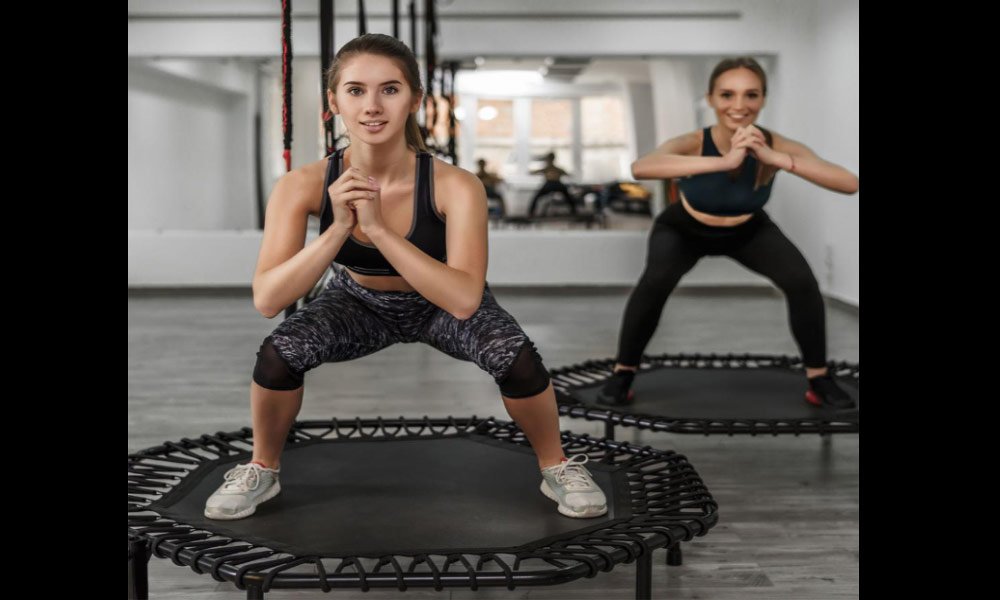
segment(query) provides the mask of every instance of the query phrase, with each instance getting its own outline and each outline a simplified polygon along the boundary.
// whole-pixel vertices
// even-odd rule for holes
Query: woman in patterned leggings
[[[318,297],[286,319],[262,343],[253,372],[251,403],[254,436],[253,461],[233,467],[205,505],[206,518],[237,519],[254,514],[257,505],[279,494],[279,460],[287,434],[302,404],[304,373],[322,363],[357,359],[398,342],[423,342],[461,360],[472,361],[496,379],[506,409],[532,444],[541,474],[540,491],[556,502],[560,513],[573,517],[595,517],[607,513],[606,498],[584,465],[588,456],[564,457],[554,392],[540,356],[517,322],[495,300],[485,280],[487,261],[487,207],[483,185],[473,174],[433,158],[426,151],[415,119],[422,97],[418,66],[409,48],[391,36],[368,33],[345,44],[338,53],[327,76],[330,111],[341,115],[350,137],[350,146],[323,160],[289,172],[277,183],[267,206],[264,235],[253,282],[254,306],[267,317],[275,316],[312,288],[332,261],[344,266]],[[326,231],[305,246],[306,222],[310,213],[319,217]]]

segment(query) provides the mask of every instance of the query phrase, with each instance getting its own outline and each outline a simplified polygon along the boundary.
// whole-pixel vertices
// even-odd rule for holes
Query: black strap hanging
[[[320,63],[321,73],[320,78],[322,117],[324,129],[324,138],[325,154],[330,155],[335,148],[336,143],[335,136],[335,117],[330,110],[326,90],[328,85],[327,78],[332,60],[335,55],[335,42],[334,38],[335,10],[334,0],[319,0],[320,48]]]
[[[367,34],[367,20],[365,8],[364,0],[358,0],[358,26],[359,36]]]
[[[282,76],[283,98],[282,116],[283,138],[283,154],[287,171],[291,170],[292,115],[292,51],[291,28],[291,0],[282,0]]]

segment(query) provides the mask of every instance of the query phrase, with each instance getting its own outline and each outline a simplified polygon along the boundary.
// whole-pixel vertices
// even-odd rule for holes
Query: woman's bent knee
[[[506,375],[497,381],[501,392],[507,398],[526,398],[540,394],[547,389],[550,381],[550,376],[543,364],[540,356],[531,341],[527,339],[521,347]]]
[[[281,391],[288,391],[297,389],[303,385],[304,374],[293,370],[286,361],[278,352],[272,341],[271,336],[267,336],[257,353],[257,360],[253,372],[252,380],[262,387],[267,389]]]

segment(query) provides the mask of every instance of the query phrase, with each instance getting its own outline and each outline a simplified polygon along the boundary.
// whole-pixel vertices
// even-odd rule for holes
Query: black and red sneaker
[[[607,380],[604,386],[597,394],[597,402],[600,404],[618,406],[626,405],[632,403],[634,399],[634,391],[631,386],[635,376],[635,372],[630,370],[620,370],[614,372],[612,376]]]
[[[852,410],[857,408],[855,403],[848,393],[842,388],[829,373],[808,379],[809,387],[805,395],[806,401],[814,406],[841,411]]]

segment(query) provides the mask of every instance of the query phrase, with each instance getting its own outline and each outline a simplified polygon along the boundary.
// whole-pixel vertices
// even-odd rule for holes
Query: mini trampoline
[[[666,354],[657,356],[644,356],[633,384],[635,401],[626,406],[609,406],[597,402],[597,394],[609,376],[615,363],[613,359],[596,360],[554,369],[551,373],[561,415],[605,422],[605,438],[614,440],[614,426],[618,425],[676,433],[715,434],[757,434],[859,433],[859,410],[836,412],[811,406],[803,400],[807,385],[801,360],[796,357],[742,354]],[[859,406],[859,363],[828,362],[831,373]]]
[[[541,492],[536,457],[516,423],[473,418],[372,419],[299,421],[291,428],[282,462],[281,495],[261,505],[252,517],[235,521],[213,521],[202,516],[204,503],[229,468],[252,457],[252,429],[169,442],[128,456],[129,598],[147,598],[147,561],[154,555],[246,590],[248,598],[260,598],[271,589],[397,588],[420,587],[505,587],[553,585],[593,576],[625,563],[636,563],[636,598],[651,598],[652,550],[667,547],[667,564],[681,564],[680,543],[705,534],[718,521],[717,505],[687,458],[673,452],[562,432],[566,455],[587,454],[589,469],[608,497],[609,514],[595,519],[564,518]]]

